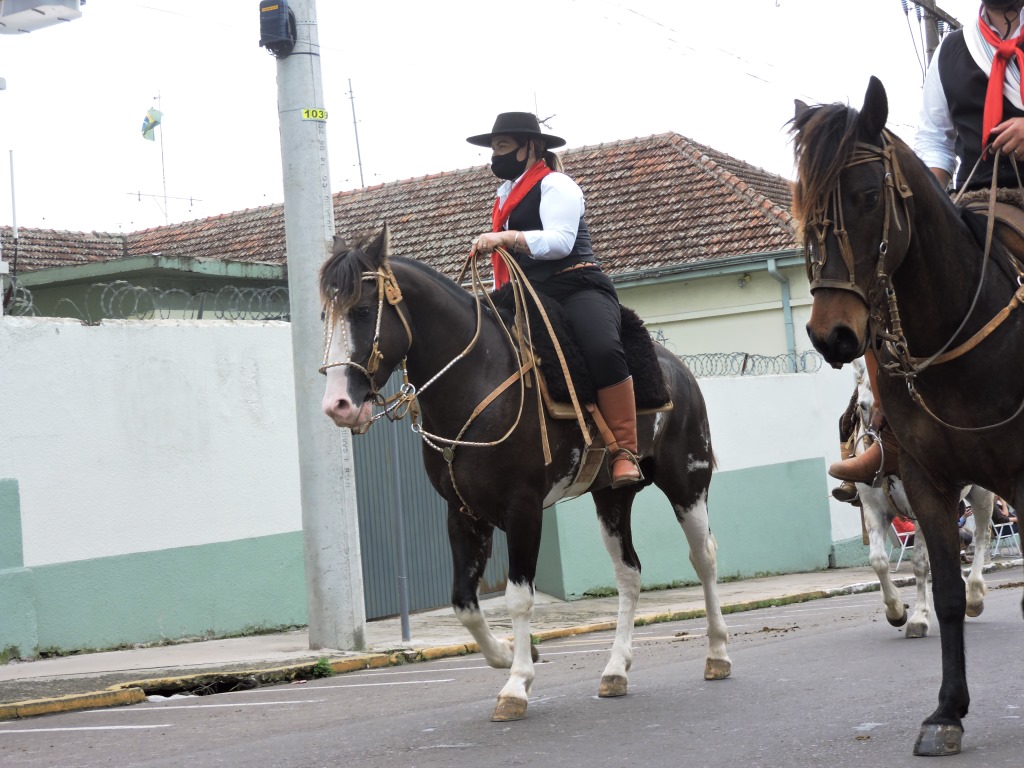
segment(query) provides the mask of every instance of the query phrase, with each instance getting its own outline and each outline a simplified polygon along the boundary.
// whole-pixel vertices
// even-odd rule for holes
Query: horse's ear
[[[364,249],[366,253],[380,263],[382,263],[387,260],[389,253],[389,248],[390,234],[388,226],[386,222],[378,234]]]
[[[344,238],[336,234],[333,239],[332,255],[338,255],[344,253],[349,249]]]
[[[795,99],[794,102],[795,107],[794,116],[794,121],[798,121],[810,107],[803,101],[799,99]]]
[[[869,82],[859,120],[861,129],[866,137],[874,138],[880,135],[885,127],[888,115],[888,106],[886,93],[883,85],[879,79],[872,76]]]

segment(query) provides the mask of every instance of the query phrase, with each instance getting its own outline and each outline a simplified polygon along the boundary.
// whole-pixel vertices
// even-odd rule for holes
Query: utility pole
[[[321,361],[323,332],[317,274],[333,244],[335,228],[329,173],[315,0],[291,0],[291,3],[261,3],[261,27],[266,13],[290,9],[289,24],[294,31],[294,47],[272,51],[277,57],[278,102],[284,189],[284,207],[300,475],[310,649],[361,650],[365,648],[365,614],[351,432],[336,428],[320,411],[324,385],[317,371]]]
[[[959,21],[945,11],[937,7],[935,0],[915,0],[915,4],[924,11],[923,19],[924,35],[925,62],[926,68],[930,63],[931,59],[939,43],[938,23],[940,20],[952,29],[958,29],[962,26]]]

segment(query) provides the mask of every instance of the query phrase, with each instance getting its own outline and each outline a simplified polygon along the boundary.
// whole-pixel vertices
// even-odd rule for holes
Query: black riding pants
[[[557,274],[544,281],[532,283],[535,290],[557,301],[564,309],[569,323],[595,385],[599,389],[614,385],[630,376],[621,339],[621,312],[616,291],[610,278],[596,267],[585,267]]]

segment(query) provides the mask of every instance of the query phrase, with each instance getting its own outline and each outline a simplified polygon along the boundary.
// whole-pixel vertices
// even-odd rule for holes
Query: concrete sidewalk
[[[449,607],[410,615],[410,640],[403,643],[400,617],[367,622],[365,652],[310,650],[306,630],[229,639],[202,641],[11,663],[0,667],[0,721],[81,708],[136,703],[149,695],[188,692],[214,692],[310,678],[322,674],[325,662],[336,673],[475,652],[476,646]],[[879,589],[877,577],[869,566],[757,578],[718,584],[719,597],[725,613]],[[538,640],[614,628],[618,597],[595,598],[566,602],[538,593],[531,630]],[[705,605],[701,586],[642,592],[637,611],[638,624],[703,616]],[[511,625],[503,597],[482,601],[485,613],[496,634],[511,634]],[[915,583],[909,567],[894,575],[898,587]],[[989,569],[1020,568],[1022,560],[997,560]]]

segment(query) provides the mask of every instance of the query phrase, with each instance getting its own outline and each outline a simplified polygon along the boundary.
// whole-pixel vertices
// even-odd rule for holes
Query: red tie
[[[1002,121],[1003,111],[1003,92],[1006,68],[1011,55],[1016,57],[1018,68],[1022,75],[1022,99],[1024,99],[1024,53],[1019,46],[1021,39],[1021,35],[1002,41],[981,16],[978,20],[980,32],[987,42],[995,47],[988,83],[984,108],[982,136],[982,149],[986,148],[989,142],[991,130]]]
[[[492,232],[498,232],[503,229],[513,210],[532,188],[545,176],[552,172],[543,160],[538,160],[513,186],[503,206],[496,198],[492,213]],[[509,274],[507,266],[497,252],[492,252],[492,266],[494,273],[494,289],[496,290],[509,281]]]

